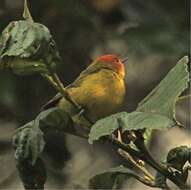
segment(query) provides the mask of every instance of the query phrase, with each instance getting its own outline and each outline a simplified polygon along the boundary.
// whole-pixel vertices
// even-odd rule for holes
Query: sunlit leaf
[[[174,68],[173,67],[164,79],[163,79],[157,87],[153,89],[151,93],[144,98],[139,104],[137,110],[138,111],[154,113],[161,114],[170,118],[171,119],[175,119],[175,104],[177,99],[182,92],[188,87],[189,75],[187,66],[188,60],[188,56],[184,56],[176,65]]]
[[[168,118],[162,115],[152,113],[138,112],[134,112],[130,113],[124,112],[119,113],[109,116],[98,121],[92,126],[89,136],[89,143],[92,143],[97,140],[103,136],[111,135],[116,129],[121,128],[123,132],[124,131],[136,130],[141,129],[165,129],[173,126],[174,122]]]

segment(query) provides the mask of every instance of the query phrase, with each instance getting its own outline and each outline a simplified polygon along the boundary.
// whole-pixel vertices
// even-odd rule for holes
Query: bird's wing
[[[84,71],[82,71],[76,80],[65,88],[67,89],[72,88],[79,87],[81,84],[86,78],[88,76],[95,73],[95,72],[99,72],[102,68],[103,70],[103,64],[102,67],[100,67],[98,61],[97,63],[93,63],[87,67]],[[63,96],[59,93],[58,93],[44,105],[42,106],[41,110],[45,110],[52,107],[56,106],[58,102],[59,102],[62,97]],[[109,68],[104,68],[107,69]]]
[[[102,69],[108,69],[107,67],[105,68],[104,68],[103,64],[102,66],[100,62],[100,65],[98,62],[94,62],[96,63],[93,63],[87,67],[84,71],[82,71],[76,80],[65,88],[79,87],[83,81],[84,79],[85,81],[86,77],[90,75],[98,72]]]

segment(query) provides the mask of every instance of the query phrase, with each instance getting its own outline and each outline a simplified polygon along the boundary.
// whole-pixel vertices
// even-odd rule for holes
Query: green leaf
[[[92,127],[89,136],[89,142],[90,144],[104,136],[111,135],[116,129],[121,128],[123,132],[125,131],[143,129],[165,129],[173,126],[174,122],[168,118],[162,115],[152,113],[136,112],[137,111],[130,113],[124,112],[118,113],[102,119],[96,122]]]
[[[182,171],[184,166],[187,161],[191,162],[190,161],[191,157],[191,148],[189,148],[186,146],[179,146],[181,147],[177,147],[172,149],[168,152],[167,159],[167,164],[172,167],[180,171]]]
[[[37,73],[49,74],[50,69],[55,70],[56,64],[60,62],[60,57],[57,50],[56,45],[47,27],[41,24],[37,23],[31,23],[23,20],[19,21],[11,22],[4,30],[0,38],[0,69],[7,69],[12,71],[16,74],[21,75],[27,75]]]
[[[96,175],[97,176],[92,177],[89,181],[89,188],[92,189],[119,189],[124,181],[129,177],[133,177],[136,176],[136,173],[133,171],[129,169],[124,167],[125,166],[120,166],[118,167],[112,168],[101,173]]]
[[[188,87],[189,75],[187,66],[188,60],[188,56],[184,56],[177,64],[174,68],[172,68],[165,78],[161,81],[157,87],[153,89],[151,93],[144,98],[139,104],[137,110],[138,111],[154,113],[161,114],[171,119],[175,119],[175,104],[177,99],[182,92]]]
[[[32,164],[27,160],[23,160],[25,161],[18,160],[16,165],[19,173],[19,177],[21,178],[22,182],[26,189],[45,189],[43,188],[46,181],[46,177],[47,177],[45,165],[42,159],[40,158],[39,157],[34,165],[30,165]]]
[[[65,132],[72,133],[76,130],[75,129],[73,126],[73,122],[71,118],[68,113],[59,108],[51,108],[42,112],[36,117],[35,122],[35,126],[38,127],[43,130],[43,132],[54,130],[52,131],[60,131]]]
[[[74,132],[73,124],[72,120],[68,114],[62,110],[58,108],[52,108],[47,110],[40,113],[36,118],[36,119],[28,123],[16,130],[15,134],[13,138],[13,144],[16,148],[15,157],[18,160],[30,159],[32,165],[33,165],[37,162],[36,161],[41,154],[45,146],[44,135],[45,134],[52,131],[57,132],[66,132],[70,133]]]
[[[30,161],[33,166],[36,162],[36,161],[40,155],[44,148],[45,144],[43,135],[42,131],[38,128],[34,127],[34,121],[32,121],[26,124],[22,127],[17,130],[16,131],[14,136],[13,137],[13,145],[16,147],[15,156],[16,159],[21,161],[26,159],[30,160]]]

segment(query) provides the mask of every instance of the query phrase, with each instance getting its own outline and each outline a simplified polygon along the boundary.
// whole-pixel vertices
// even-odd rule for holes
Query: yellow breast
[[[125,85],[124,80],[120,77],[114,72],[113,72],[109,70],[103,69],[98,72],[87,76],[78,87],[73,87],[68,89],[69,94],[84,108],[87,115],[92,121],[95,121],[99,119],[107,116],[116,112],[121,111],[122,108],[124,103],[125,93]],[[64,102],[59,103],[64,107]]]

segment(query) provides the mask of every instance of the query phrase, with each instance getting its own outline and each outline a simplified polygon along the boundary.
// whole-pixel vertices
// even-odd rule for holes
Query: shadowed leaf
[[[44,135],[47,131],[50,132],[53,130],[54,132],[58,131],[59,132],[67,132],[72,133],[74,129],[72,121],[70,117],[67,113],[62,110],[58,108],[52,108],[47,110],[40,113],[36,118],[36,119],[28,123],[16,130],[15,134],[13,138],[13,145],[14,145],[16,149],[15,156],[17,160],[23,160],[28,158],[31,162],[33,166],[36,162],[36,161],[41,154],[45,146]]]
[[[167,164],[172,167],[180,171],[184,170],[183,169],[183,167],[188,160],[190,163],[191,155],[191,148],[189,148],[186,146],[179,146],[181,147],[177,147],[172,149],[168,152],[167,159]]]

